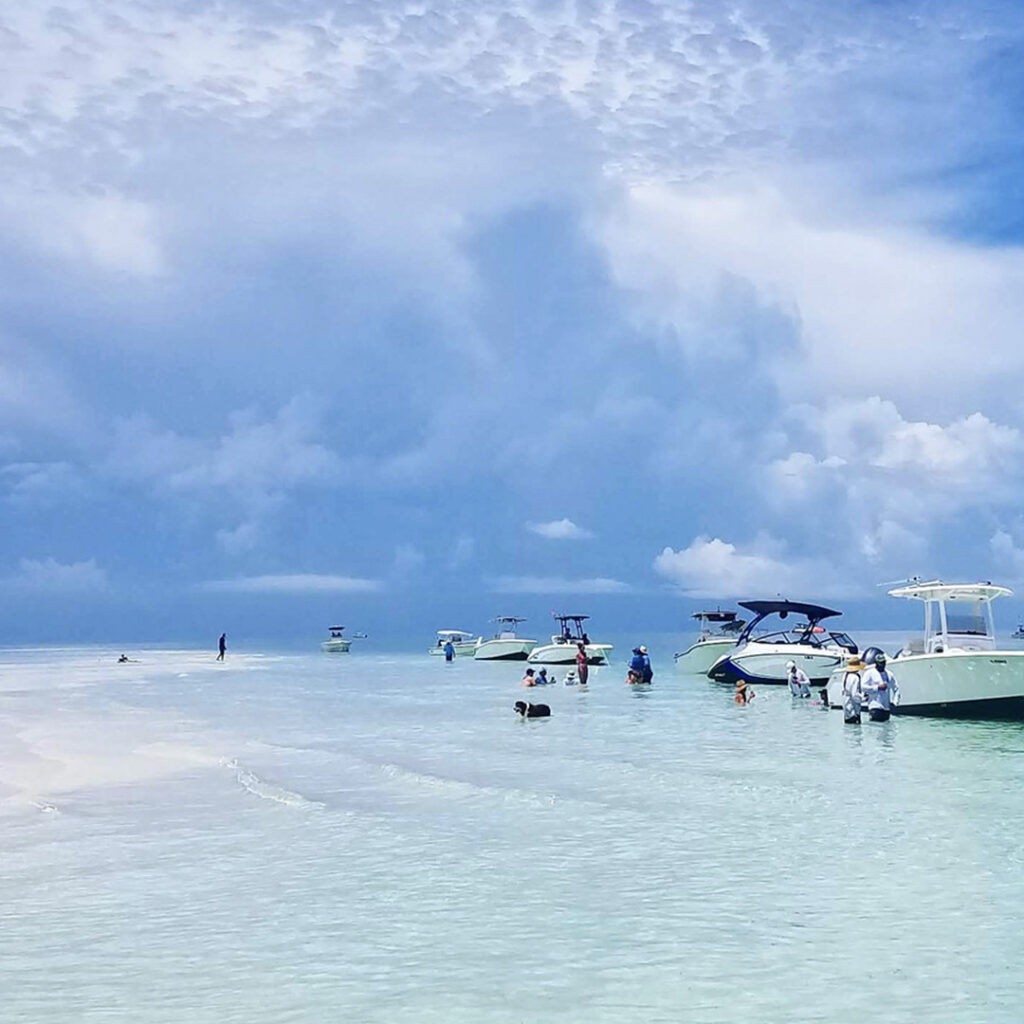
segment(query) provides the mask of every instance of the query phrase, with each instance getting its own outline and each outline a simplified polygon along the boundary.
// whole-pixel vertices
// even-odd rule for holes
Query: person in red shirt
[[[585,646],[583,642],[578,642],[577,647],[576,659],[577,673],[579,681],[579,685],[587,685],[589,668]]]

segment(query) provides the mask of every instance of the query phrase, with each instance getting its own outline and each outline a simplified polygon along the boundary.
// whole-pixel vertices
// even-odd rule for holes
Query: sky
[[[592,613],[595,630],[674,630],[697,606],[776,596],[830,603],[877,627],[918,618],[878,585],[914,575],[1024,585],[1024,136],[1024,23],[1014,2],[540,0],[341,3],[178,0],[23,0],[0,15],[0,643],[58,642],[318,637],[333,621],[418,645],[437,628],[483,629],[494,614],[521,614],[543,636],[551,610]],[[1007,627],[1024,606],[1014,598],[998,611]]]

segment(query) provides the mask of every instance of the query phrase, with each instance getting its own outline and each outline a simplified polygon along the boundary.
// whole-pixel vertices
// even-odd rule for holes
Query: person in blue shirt
[[[631,684],[637,684],[643,682],[644,664],[644,659],[639,646],[633,649],[633,656],[630,662],[627,677],[627,682]]]
[[[640,645],[638,650],[643,660],[643,664],[641,676],[643,682],[647,684],[651,683],[653,679],[653,671],[647,649],[645,645]]]
[[[451,640],[447,640],[444,645],[444,654],[446,662],[452,662],[455,656],[455,649]]]

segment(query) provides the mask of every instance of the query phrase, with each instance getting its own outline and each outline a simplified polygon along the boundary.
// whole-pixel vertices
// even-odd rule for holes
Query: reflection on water
[[[250,1021],[469,1022],[831,1021],[931,1019],[939,1005],[943,1022],[1018,1022],[1024,969],[1014,956],[1024,904],[1018,822],[1024,769],[1024,726],[911,718],[846,727],[839,712],[791,698],[787,688],[760,687],[753,704],[737,708],[731,688],[661,669],[651,687],[627,687],[619,666],[592,670],[590,687],[547,686],[536,699],[552,706],[551,719],[522,721],[511,708],[523,695],[515,665],[361,654],[349,658],[297,657],[217,673],[159,674],[159,663],[145,666],[147,683],[102,672],[78,680],[75,704],[56,704],[44,681],[5,696],[4,715],[43,750],[51,730],[65,754],[93,772],[104,751],[146,749],[187,766],[175,771],[38,796],[59,813],[8,814],[0,840],[4,880],[4,1020],[38,1024],[79,1019],[218,1022]],[[93,733],[87,752],[73,724],[84,715]]]

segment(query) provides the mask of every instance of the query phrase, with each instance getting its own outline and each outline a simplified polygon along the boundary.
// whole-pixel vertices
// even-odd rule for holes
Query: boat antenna
[[[893,586],[900,584],[918,584],[922,582],[921,577],[917,575],[885,582],[877,583],[876,587]]]

